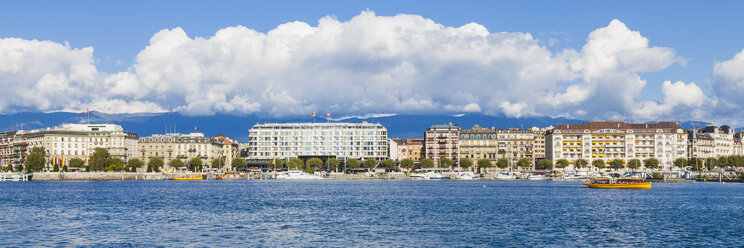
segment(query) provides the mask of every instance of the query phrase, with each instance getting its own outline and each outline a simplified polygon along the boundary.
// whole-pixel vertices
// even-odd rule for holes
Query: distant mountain
[[[313,122],[312,117],[298,118],[281,118],[261,117],[253,115],[238,116],[219,114],[212,116],[187,116],[176,113],[138,114],[107,114],[95,112],[90,113],[90,123],[115,123],[121,125],[125,130],[137,133],[141,136],[146,136],[168,132],[190,133],[196,130],[210,136],[221,134],[244,142],[248,140],[249,128],[258,123],[281,122]],[[535,126],[539,127],[554,126],[561,124],[574,124],[583,123],[587,121],[564,118],[538,117],[510,118],[503,116],[493,116],[478,114],[467,114],[454,116],[440,115],[390,115],[342,117],[338,122],[360,122],[364,121],[383,124],[388,130],[390,138],[410,138],[423,137],[424,130],[434,124],[455,123],[464,128],[470,128],[475,125],[486,127],[494,127],[502,129],[511,127],[524,128]],[[45,113],[22,112],[8,115],[0,115],[0,131],[18,130],[22,125],[25,130],[55,126],[65,123],[87,123],[88,116],[81,113],[69,113],[65,112]],[[708,122],[689,121],[680,123],[685,129],[708,125]],[[316,122],[327,122],[325,118],[316,118]]]

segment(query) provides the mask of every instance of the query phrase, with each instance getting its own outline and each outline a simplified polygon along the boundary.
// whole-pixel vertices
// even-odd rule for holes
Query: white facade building
[[[373,158],[379,161],[388,158],[388,141],[386,128],[379,124],[363,123],[278,123],[256,124],[250,129],[248,149],[248,155],[250,159],[285,159],[303,156],[332,156],[342,159],[360,159]]]
[[[45,146],[48,163],[53,159],[58,159],[65,162],[72,158],[80,158],[84,160],[92,154],[96,148],[102,148],[107,149],[111,157],[119,158],[125,161],[131,158],[135,158],[137,154],[138,134],[125,132],[120,125],[112,124],[64,124],[60,126],[42,129],[38,129],[29,131],[23,131],[22,135],[26,136],[29,148]]]
[[[592,160],[603,160],[607,163],[615,159],[623,160],[627,163],[631,159],[637,159],[642,160],[650,158],[655,158],[659,160],[660,169],[665,170],[671,169],[676,158],[687,158],[687,134],[684,129],[675,122],[643,123],[603,122],[590,122],[586,124],[566,124],[560,125],[546,135],[546,156],[554,162],[559,159],[567,159],[571,164],[568,169],[573,169],[573,162],[578,159],[586,159],[591,167]]]

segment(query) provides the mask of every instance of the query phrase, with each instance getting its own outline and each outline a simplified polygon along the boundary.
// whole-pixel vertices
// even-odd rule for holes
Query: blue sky
[[[190,38],[199,37],[209,38],[221,29],[239,25],[265,33],[284,23],[299,21],[316,27],[320,18],[331,16],[344,23],[366,10],[373,11],[376,16],[393,16],[399,14],[409,14],[423,17],[448,27],[458,27],[472,22],[482,25],[490,32],[529,33],[544,47],[556,55],[565,49],[580,50],[586,43],[590,33],[606,26],[614,19],[621,21],[632,31],[637,31],[649,41],[649,47],[664,47],[673,49],[676,56],[685,61],[672,63],[657,70],[635,72],[648,83],[641,91],[641,100],[662,101],[662,81],[683,81],[688,84],[693,82],[711,98],[715,99],[713,70],[715,63],[729,60],[744,48],[744,20],[741,16],[743,4],[737,1],[471,1],[260,1],[216,1],[212,2],[180,1],[127,1],[115,3],[104,1],[18,1],[4,3],[0,11],[0,39],[13,37],[28,40],[48,40],[63,44],[68,41],[70,48],[93,47],[94,67],[100,72],[113,74],[131,69],[136,62],[136,55],[150,44],[150,39],[161,30],[180,27]],[[581,82],[581,77],[560,82],[563,86]],[[16,104],[5,104],[13,108],[22,109]],[[165,111],[174,111],[174,107],[164,107]],[[334,107],[321,106],[322,111]]]

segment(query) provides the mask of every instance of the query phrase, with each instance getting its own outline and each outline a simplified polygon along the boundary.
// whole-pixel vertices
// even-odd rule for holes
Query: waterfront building
[[[518,160],[524,158],[531,160],[532,165],[534,166],[534,154],[535,132],[529,129],[507,128],[509,129],[501,129],[497,130],[498,133],[497,138],[499,141],[498,148],[499,146],[499,158],[507,158],[510,162],[511,167],[515,167]]]
[[[534,154],[533,157],[537,160],[546,159],[546,153],[545,151],[546,147],[546,133],[554,128],[550,126],[545,128],[541,128],[533,127],[528,129],[534,133],[534,143],[533,150]]]
[[[414,162],[414,164],[419,164],[418,163],[422,157],[424,140],[425,139],[419,138],[417,139],[395,139],[394,142],[397,143],[397,156],[399,161],[405,159],[412,159]]]
[[[450,123],[448,124],[439,124],[433,125],[425,131],[424,140],[424,157],[434,160],[434,167],[438,166],[440,158],[451,158],[454,167],[459,165],[460,149],[460,140],[459,136],[460,130],[460,125]],[[441,169],[451,169],[449,168],[438,168]]]
[[[5,132],[0,134],[0,168],[8,169],[13,170],[24,164],[27,151],[28,143],[25,135],[22,135],[24,131],[11,131],[9,132]]]
[[[608,162],[615,159],[627,161],[631,159],[640,159],[655,158],[659,160],[659,165],[662,170],[668,170],[672,168],[674,159],[687,156],[687,135],[684,129],[675,122],[641,123],[609,122],[589,122],[585,124],[562,124],[546,134],[546,157],[554,162],[559,159],[567,159],[571,164],[568,169],[573,169],[573,162],[578,159],[586,159],[590,164],[594,160],[604,160]]]
[[[734,134],[731,128],[726,125],[719,127],[713,126],[708,126],[704,128],[695,129],[688,131],[688,136],[689,140],[688,145],[688,153],[689,157],[700,158],[717,158],[723,156],[727,156],[734,155]]]
[[[44,147],[46,151],[47,168],[51,168],[52,160],[59,161],[61,165],[66,163],[72,158],[79,158],[86,160],[94,152],[95,148],[102,148],[107,149],[111,157],[119,158],[126,162],[129,158],[135,158],[138,140],[138,135],[134,133],[125,132],[121,126],[114,124],[64,124],[60,126],[26,131],[22,130],[4,134],[0,142],[7,145],[2,148],[5,152],[10,146],[13,150],[12,157],[17,164],[22,164],[27,152],[34,147]]]
[[[250,130],[248,148],[249,159],[266,160],[277,158],[282,159],[316,157],[326,158],[335,157],[345,161],[345,159],[362,159],[372,158],[380,161],[388,158],[388,141],[387,130],[383,125],[364,122],[360,123],[276,123],[256,124]]]
[[[387,149],[389,157],[389,159],[391,159],[394,161],[399,161],[398,145],[397,144],[394,139],[390,139],[389,137],[387,144],[388,144],[388,149]]]
[[[240,156],[240,144],[236,141],[229,138],[219,133],[215,138],[221,143],[223,147],[222,152],[222,156],[225,160],[225,170],[232,170],[232,163],[233,159]]]
[[[742,144],[742,138],[744,138],[744,130],[740,130],[740,131],[735,133],[734,136],[733,155],[744,155],[744,147]]]
[[[178,133],[158,134],[147,137],[141,137],[139,140],[139,151],[140,157],[146,165],[151,158],[163,158],[165,170],[183,169],[181,168],[173,168],[170,164],[173,159],[179,159],[186,163],[193,158],[201,158],[206,168],[210,164],[212,159],[218,158],[222,158],[226,160],[225,166],[228,166],[227,157],[233,158],[237,155],[237,151],[232,150],[234,145],[228,145],[228,151],[226,155],[224,139],[219,138],[205,137],[203,133],[195,132],[196,133],[182,134]]]
[[[497,139],[498,133],[497,129],[481,127],[476,125],[469,129],[460,129],[460,151],[461,157],[469,158],[475,162],[480,159],[490,159],[494,165],[499,157],[499,148]]]

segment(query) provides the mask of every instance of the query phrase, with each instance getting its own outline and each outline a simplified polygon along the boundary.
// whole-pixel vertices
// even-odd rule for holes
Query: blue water
[[[3,238],[0,246],[175,247],[231,246],[285,246],[300,247],[397,246],[452,247],[523,246],[744,246],[744,184],[691,183],[685,184],[654,184],[652,190],[616,190],[588,189],[576,182],[480,181],[323,181],[301,182],[261,181],[124,181],[116,182],[0,182],[0,232]]]

